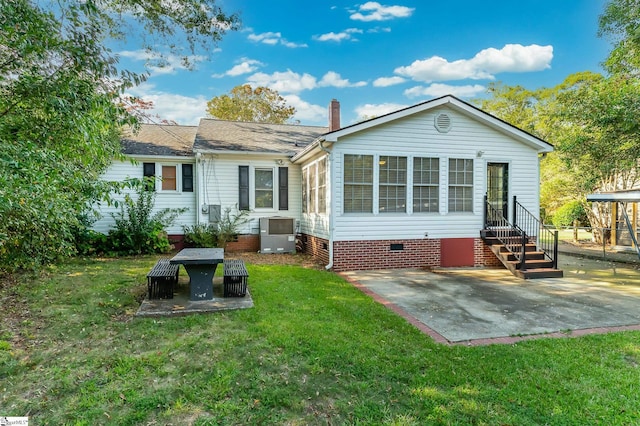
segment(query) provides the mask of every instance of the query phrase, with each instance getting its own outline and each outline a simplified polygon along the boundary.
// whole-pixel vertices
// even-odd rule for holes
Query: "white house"
[[[509,217],[513,211],[513,195],[529,212],[539,212],[539,158],[553,149],[551,145],[453,96],[444,96],[376,118],[341,128],[338,101],[331,101],[329,128],[320,127],[233,122],[203,118],[197,128],[165,125],[177,140],[192,142],[172,151],[151,152],[149,145],[165,146],[169,135],[161,137],[161,129],[151,130],[144,126],[134,145],[130,137],[125,144],[125,153],[137,159],[137,164],[116,163],[105,178],[120,179],[126,176],[143,176],[144,164],[155,163],[155,175],[163,177],[174,164],[176,182],[169,185],[172,189],[164,189],[164,179],[158,183],[158,206],[193,206],[181,219],[179,226],[216,220],[225,209],[249,209],[251,219],[242,231],[241,247],[253,250],[259,247],[259,218],[271,216],[287,216],[295,219],[306,250],[334,270],[415,267],[496,265],[500,262],[479,236],[485,225],[485,195],[489,194],[489,202]],[[183,165],[193,165],[193,193],[181,186]],[[97,228],[104,231],[106,222],[101,222]]]

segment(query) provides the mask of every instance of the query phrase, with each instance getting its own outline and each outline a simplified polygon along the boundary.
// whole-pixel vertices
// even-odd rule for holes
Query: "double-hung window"
[[[345,154],[344,159],[344,213],[373,213],[373,155],[361,155]]]
[[[469,159],[449,159],[448,212],[473,212],[473,160]]]
[[[273,208],[273,169],[265,169],[255,168],[255,208]]]
[[[326,213],[327,201],[327,171],[326,173],[327,165],[327,156],[318,161],[317,168],[318,195],[318,213]]]
[[[428,212],[439,212],[439,158],[414,157],[413,162],[413,213]]]
[[[151,191],[158,189],[161,191],[176,191],[189,192],[193,192],[194,188],[193,164],[158,164],[158,168],[155,163],[143,163],[143,174],[145,181],[145,189]],[[156,186],[156,177],[160,181]],[[155,171],[159,172],[157,176]]]
[[[394,156],[379,156],[379,213],[396,212],[406,212],[406,192],[407,170],[407,158]]]

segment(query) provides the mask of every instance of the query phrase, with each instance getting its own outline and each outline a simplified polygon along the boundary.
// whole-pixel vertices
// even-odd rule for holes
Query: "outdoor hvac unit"
[[[268,217],[260,218],[260,253],[292,253],[296,251],[295,242],[295,218],[279,217]]]

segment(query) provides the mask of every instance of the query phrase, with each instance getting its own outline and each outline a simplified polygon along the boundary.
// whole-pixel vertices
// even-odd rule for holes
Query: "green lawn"
[[[132,317],[145,290],[145,274],[155,261],[154,257],[114,260],[80,260],[59,266],[40,278],[19,277],[17,283],[3,283],[0,294],[2,328],[0,332],[0,416],[30,416],[30,424],[125,425],[313,424],[396,425],[450,424],[499,425],[532,425],[637,424],[640,418],[640,333],[631,332],[566,339],[539,339],[516,344],[473,347],[438,345],[403,320],[330,272],[293,266],[248,264],[254,308],[240,311],[157,319]]]

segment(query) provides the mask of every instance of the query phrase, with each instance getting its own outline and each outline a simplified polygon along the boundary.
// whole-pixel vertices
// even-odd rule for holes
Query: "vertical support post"
[[[559,241],[558,234],[558,230],[554,230],[554,249],[553,264],[553,268],[557,270],[558,264],[558,239]]]
[[[526,269],[525,266],[525,262],[526,256],[525,258],[526,248],[526,233],[522,231],[521,244],[521,251],[520,266],[520,270],[523,271]]]
[[[488,229],[488,212],[487,214],[488,207],[487,205],[488,201],[488,197],[486,193],[485,193],[484,197],[483,216],[483,227],[486,229]]]
[[[513,215],[512,213],[513,218],[512,222],[513,226],[516,226],[517,224],[517,207],[516,209],[517,203],[517,199],[515,195],[513,197]]]
[[[617,240],[618,218],[618,203],[612,200],[611,205],[611,241],[610,245],[615,246],[618,244]],[[603,235],[603,241],[604,239],[604,233]]]

